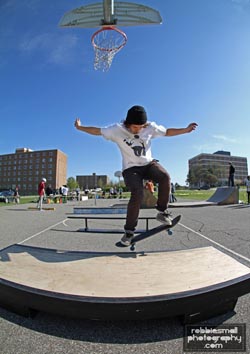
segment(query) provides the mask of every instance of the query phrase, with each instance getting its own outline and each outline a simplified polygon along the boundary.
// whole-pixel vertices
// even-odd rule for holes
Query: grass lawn
[[[214,193],[216,189],[212,189],[208,190],[177,190],[175,194],[176,198],[182,199],[199,200],[206,200],[210,198]],[[241,187],[239,193],[239,200],[245,203],[247,202],[247,196],[246,189],[243,187]]]
[[[175,194],[177,201],[180,200],[206,200],[210,198],[214,193],[216,189],[211,189],[209,190],[177,190]],[[20,200],[20,204],[25,204],[33,202],[37,203],[36,202],[38,198],[37,196],[21,196]],[[241,187],[240,190],[239,199],[244,203],[248,202],[247,201],[247,197],[246,190],[244,187]],[[124,194],[123,192],[123,198],[129,198],[130,194],[129,192],[125,192]],[[7,204],[0,202],[0,207],[5,205]],[[157,193],[155,193],[155,196],[157,196]],[[12,204],[14,203],[9,203]]]
[[[20,199],[20,203],[18,204],[25,204],[33,202],[37,202],[38,196],[21,196]],[[0,207],[3,206],[5,206],[9,204],[10,205],[11,205],[15,204],[11,202],[7,204],[3,202],[0,202]]]
[[[176,195],[177,200],[193,200],[202,201],[209,199],[215,192],[216,188],[213,188],[209,190],[176,190],[175,197]],[[246,203],[247,199],[246,189],[243,187],[241,187],[240,190],[239,198],[242,202]],[[123,197],[125,198],[129,198],[130,193],[123,193]],[[155,196],[157,196],[157,193],[154,193]]]
[[[206,200],[212,196],[210,195],[213,195],[215,191],[214,189],[209,189],[211,190],[177,190],[175,194],[176,198],[182,199],[199,200]]]

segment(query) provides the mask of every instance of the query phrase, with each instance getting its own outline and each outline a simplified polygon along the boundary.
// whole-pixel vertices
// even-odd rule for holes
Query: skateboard
[[[172,220],[172,225],[170,225],[162,224],[154,228],[147,231],[143,232],[139,234],[134,237],[130,246],[130,250],[133,251],[135,250],[135,247],[138,242],[150,237],[160,232],[166,230],[170,236],[171,234],[172,236],[172,228],[176,226],[179,222],[181,218],[181,215],[179,215]],[[116,244],[119,247],[126,247],[128,246],[123,246],[120,242]]]

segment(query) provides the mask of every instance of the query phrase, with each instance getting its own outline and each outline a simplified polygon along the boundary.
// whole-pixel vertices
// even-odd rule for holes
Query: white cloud
[[[220,143],[207,143],[205,144],[196,145],[195,144],[194,149],[200,153],[212,153],[219,150],[224,150]]]
[[[249,145],[249,140],[244,139],[243,137],[237,138],[232,138],[222,134],[214,134],[205,139],[205,143],[203,143],[204,139],[200,144],[196,144],[193,148],[200,153],[211,153],[215,152],[219,150],[226,151],[244,151],[247,145],[248,147]],[[242,155],[242,152],[238,153]]]
[[[23,39],[20,44],[19,48],[21,52],[27,55],[32,55],[37,53],[43,55],[43,61],[45,56],[46,57],[45,61],[49,63],[58,64],[66,64],[72,61],[72,53],[77,44],[78,38],[74,35],[65,34],[67,35],[62,35],[47,33],[45,33],[34,36],[30,35]]]
[[[237,143],[237,140],[233,138],[228,137],[223,135],[218,135],[214,134],[216,135],[212,135],[213,138],[219,140],[220,140],[227,143]]]

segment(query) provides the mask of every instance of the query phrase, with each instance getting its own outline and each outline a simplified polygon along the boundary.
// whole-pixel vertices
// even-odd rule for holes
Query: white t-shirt
[[[68,192],[68,187],[63,186],[61,187],[62,193],[62,195],[67,196]]]
[[[151,139],[158,137],[165,136],[166,134],[166,129],[163,125],[158,125],[154,122],[149,122],[147,126],[140,131],[139,134],[133,134],[122,124],[115,124],[101,129],[101,133],[105,139],[110,140],[116,143],[120,149],[122,156],[122,170],[135,166],[143,166],[149,164],[153,159],[151,149]]]

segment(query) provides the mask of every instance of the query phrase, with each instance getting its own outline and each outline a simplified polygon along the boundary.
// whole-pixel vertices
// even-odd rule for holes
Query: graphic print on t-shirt
[[[127,145],[131,147],[131,148],[134,152],[135,156],[139,157],[141,156],[145,156],[146,154],[146,152],[144,142],[142,139],[140,139],[139,135],[134,135],[134,137],[132,138],[127,138],[123,140]]]

